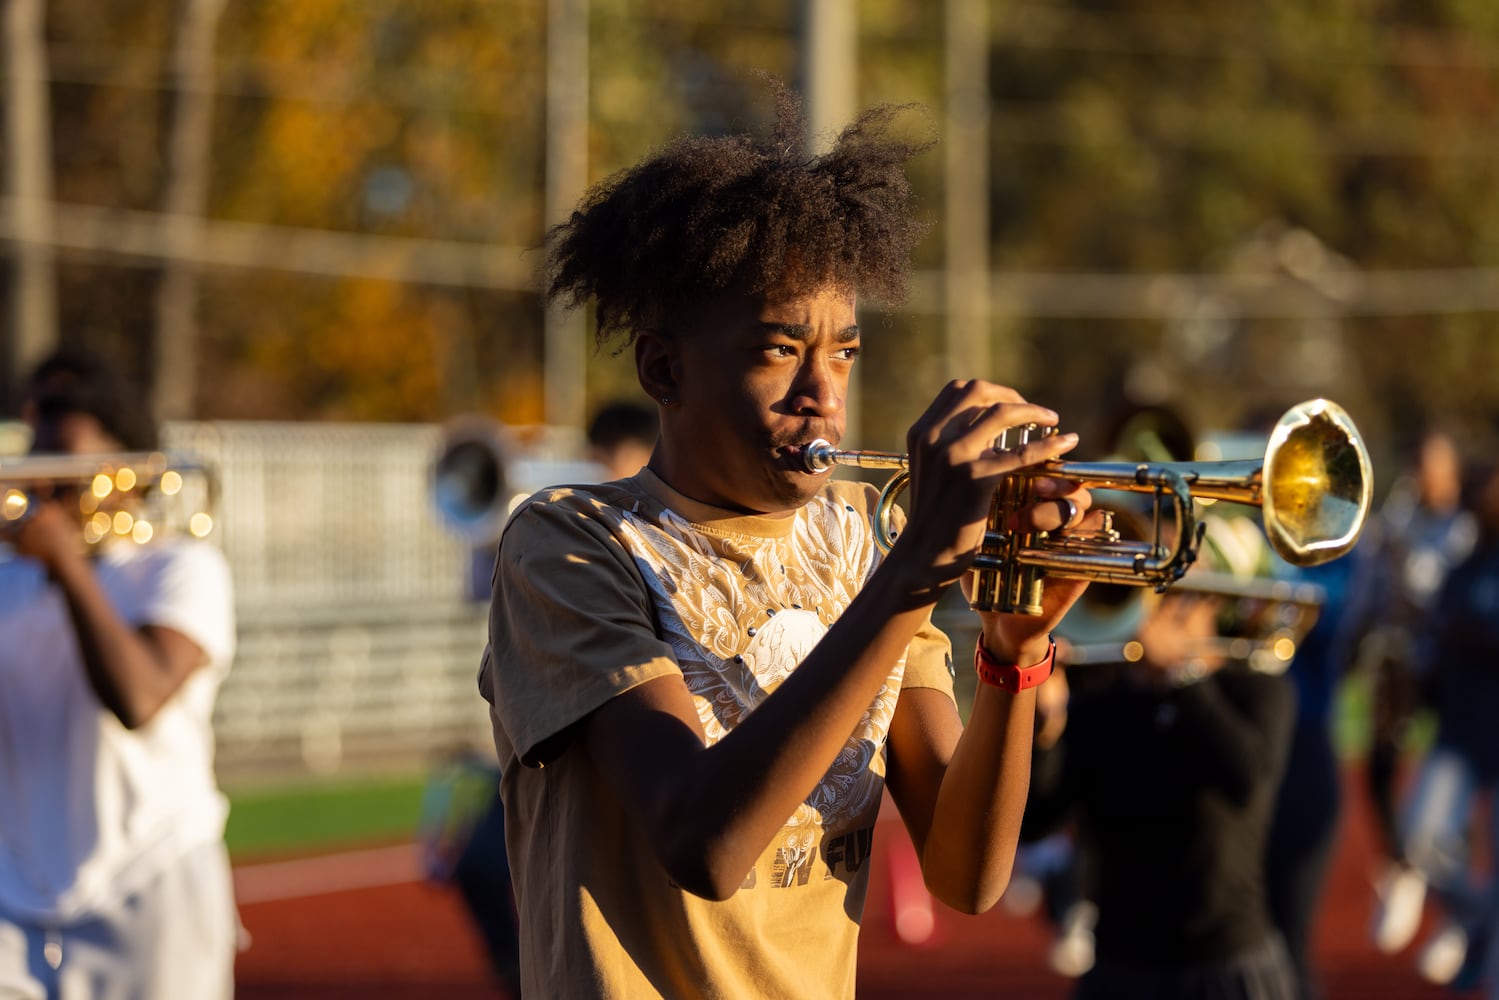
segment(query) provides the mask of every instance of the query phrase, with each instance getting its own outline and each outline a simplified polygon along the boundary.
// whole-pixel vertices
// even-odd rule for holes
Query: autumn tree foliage
[[[988,6],[987,79],[989,218],[998,307],[989,330],[998,378],[1088,421],[1132,397],[1164,398],[1203,423],[1227,424],[1278,403],[1323,393],[1343,400],[1384,448],[1429,418],[1453,418],[1482,442],[1499,410],[1493,281],[1499,254],[1499,192],[1490,122],[1499,99],[1499,7],[1478,0],[1269,0],[1253,5],[1151,0],[1025,0]],[[428,421],[474,409],[520,424],[542,419],[542,311],[533,280],[543,226],[547,6],[544,0],[226,0],[215,31],[206,217],[214,230],[198,267],[196,417]],[[96,340],[149,371],[162,258],[139,238],[163,204],[174,95],[171,55],[187,0],[48,0],[47,17],[55,197],[105,235],[59,250],[61,336]],[[590,0],[588,176],[598,181],[679,132],[759,128],[770,112],[754,69],[798,83],[800,4],[787,0]],[[858,6],[859,102],[916,101],[944,113],[942,4],[860,0]],[[918,295],[909,310],[870,316],[863,391],[883,403],[870,417],[868,446],[887,446],[935,388],[935,306]],[[940,159],[911,165],[921,207],[938,227],[916,259],[927,280],[942,268]],[[587,378],[594,399],[632,390],[629,359],[590,355]]]

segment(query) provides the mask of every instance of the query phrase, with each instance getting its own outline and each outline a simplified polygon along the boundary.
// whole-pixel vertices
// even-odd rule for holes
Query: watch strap
[[[1001,663],[985,649],[981,635],[975,647],[975,669],[980,680],[1014,694],[1039,685],[1051,675],[1055,663],[1056,643],[1049,638],[1048,653],[1040,662],[1025,666]]]

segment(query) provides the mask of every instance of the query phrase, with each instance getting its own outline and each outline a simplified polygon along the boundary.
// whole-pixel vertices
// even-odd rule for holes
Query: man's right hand
[[[61,560],[78,553],[82,542],[82,535],[76,518],[70,517],[60,502],[33,496],[25,516],[17,521],[7,523],[2,537],[19,555],[39,561],[49,573],[54,570]]]
[[[992,496],[1005,475],[1061,456],[1076,446],[1077,435],[1063,434],[1040,437],[1020,447],[999,451],[994,447],[1006,429],[1032,424],[1045,427],[1055,426],[1058,418],[1053,410],[1027,402],[1013,389],[977,380],[950,382],[906,434],[910,462],[910,514],[902,538],[908,549],[913,549],[950,584],[969,568],[983,537]],[[1050,520],[1044,527],[1052,530],[1060,524],[1057,484],[1037,488],[1046,498],[1022,513],[1030,521]],[[1068,494],[1081,511],[1088,509],[1086,490]]]
[[[1139,628],[1138,639],[1145,653],[1141,664],[1168,677],[1193,662],[1199,670],[1210,672],[1222,666],[1224,661],[1222,654],[1214,650],[1212,640],[1218,636],[1217,620],[1222,598],[1216,595],[1187,592],[1172,593],[1167,591]]]

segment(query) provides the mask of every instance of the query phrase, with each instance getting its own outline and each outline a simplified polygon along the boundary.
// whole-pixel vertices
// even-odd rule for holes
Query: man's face
[[[33,430],[31,453],[41,455],[94,455],[120,451],[120,443],[103,429],[98,420],[90,414],[70,411],[51,412],[31,405],[24,413]],[[38,493],[59,503],[80,518],[79,497],[85,493],[85,482],[66,480],[53,485],[39,488]],[[121,505],[120,495],[116,494],[106,503],[93,502],[91,509],[114,509]]]
[[[84,455],[114,452],[120,449],[119,442],[105,432],[97,419],[89,414],[77,412],[49,413],[38,414],[34,410],[29,414],[33,432],[32,453],[37,454],[67,454]]]
[[[694,499],[729,509],[757,513],[788,512],[806,503],[820,488],[827,477],[806,472],[800,449],[819,437],[838,443],[845,427],[848,382],[860,345],[853,293],[827,287],[798,298],[778,294],[726,296],[685,312],[671,333],[676,400],[663,414],[664,467],[657,470],[674,488]]]

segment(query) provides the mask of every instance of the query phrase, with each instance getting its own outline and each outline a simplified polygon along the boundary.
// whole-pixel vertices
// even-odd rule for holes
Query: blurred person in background
[[[1025,913],[1040,903],[1054,936],[1046,957],[1049,967],[1058,974],[1076,979],[1093,966],[1097,907],[1088,894],[1086,842],[1079,841],[1070,825],[1040,839],[1022,842],[1017,873],[1006,900],[1015,911]],[[1105,462],[1188,462],[1193,460],[1198,436],[1182,411],[1174,405],[1125,402],[1116,407],[1104,422]],[[1144,607],[1140,590],[1133,586],[1094,583],[1055,632],[1063,648],[1128,640],[1141,621]],[[1085,687],[1094,682],[1107,683],[1109,671],[1072,671],[1067,684],[1044,685],[1038,692],[1037,713],[1038,745],[1053,746],[1065,726],[1069,685]],[[1140,539],[1148,527],[1148,505],[1139,495],[1107,494],[1108,503],[1114,510],[1117,526],[1127,538]]]
[[[655,409],[631,400],[616,400],[601,406],[589,424],[587,432],[589,458],[603,469],[605,481],[628,478],[637,474],[647,463],[655,446],[659,431],[659,418]]]
[[[153,1000],[210,1000],[231,995],[239,929],[223,835],[228,806],[213,777],[212,707],[235,647],[235,623],[229,568],[217,547],[161,530],[147,543],[112,537],[92,546],[85,545],[77,483],[34,488],[25,517],[0,529],[17,557],[0,563],[0,845],[0,996],[27,998],[149,997]],[[143,398],[129,390],[104,359],[70,350],[43,361],[25,387],[23,416],[33,429],[33,455],[83,456],[155,449],[158,441]]]
[[[491,968],[503,987],[516,996],[520,991],[519,937],[509,863],[505,851],[504,807],[499,792],[500,770],[490,758],[478,760],[466,754],[435,782],[443,801],[433,806],[441,823],[430,832],[441,840],[429,854],[429,876],[450,882],[457,888],[484,944]],[[658,418],[655,409],[631,400],[614,400],[598,408],[587,429],[588,459],[598,465],[605,481],[632,477],[647,463],[658,436]],[[474,796],[467,792],[476,785],[480,791]]]
[[[1083,893],[1096,909],[1091,962],[1072,994],[1079,1000],[1212,1000],[1226,996],[1254,1000],[1293,1000],[1297,995],[1295,969],[1270,914],[1263,866],[1272,808],[1289,748],[1295,713],[1295,693],[1286,679],[1225,658],[1215,647],[1224,596],[1183,590],[1152,599],[1130,646],[1116,661],[1069,666],[1041,686],[1046,722],[1036,728],[1031,787],[1023,837],[1040,839],[1068,821],[1074,824],[1084,865]],[[1179,586],[1191,588],[1191,572]]]
[[[910,217],[904,163],[924,146],[890,137],[891,107],[864,112],[822,157],[802,153],[805,124],[790,90],[774,84],[779,122],[768,142],[744,135],[679,139],[590,192],[569,221],[549,234],[550,298],[569,304],[595,300],[599,334],[633,343],[639,383],[658,404],[662,433],[647,467],[632,478],[591,488],[542,491],[515,512],[501,542],[481,686],[491,706],[521,927],[523,993],[540,996],[851,997],[876,814],[887,789],[906,823],[929,891],[952,907],[977,913],[997,902],[1009,877],[1025,796],[1036,690],[1055,654],[1047,634],[1085,585],[1048,580],[1040,616],[985,614],[974,660],[981,679],[966,729],[954,701],[951,645],[929,620],[938,597],[967,574],[1001,476],[1071,450],[1077,436],[1059,434],[1001,450],[1003,428],[1057,423],[1057,415],[989,382],[951,382],[909,431],[913,476],[911,513],[889,555],[879,556],[872,535],[876,488],[808,472],[804,450],[814,439],[840,440],[850,372],[861,347],[855,296],[898,300],[921,225]],[[1038,500],[1015,514],[1018,527],[1052,530],[1087,521],[1088,495],[1070,483],[1041,479]]]
[[[1289,569],[1296,582],[1314,585],[1322,597],[1315,624],[1300,641],[1285,674],[1295,690],[1297,708],[1288,759],[1277,793],[1267,845],[1266,878],[1271,915],[1284,939],[1296,970],[1299,997],[1308,1000],[1321,996],[1312,959],[1312,943],[1338,831],[1343,802],[1342,777],[1333,731],[1338,689],[1353,662],[1348,610],[1349,595],[1360,575],[1369,571],[1368,548],[1356,547],[1350,553],[1322,565]]]
[[[1336,840],[1343,803],[1342,772],[1333,733],[1339,687],[1354,667],[1359,614],[1357,609],[1359,582],[1375,571],[1371,545],[1366,542],[1341,557],[1315,566],[1291,566],[1264,548],[1260,572],[1313,589],[1317,599],[1313,624],[1300,638],[1284,675],[1295,691],[1296,714],[1286,764],[1276,795],[1267,842],[1266,881],[1271,917],[1283,937],[1295,968],[1299,998],[1313,1000],[1321,995],[1311,949]],[[1245,426],[1269,437],[1280,415],[1268,411],[1247,420]]]
[[[1059,975],[1075,979],[1091,970],[1096,960],[1096,926],[1098,914],[1095,891],[1090,880],[1094,864],[1089,855],[1090,842],[1070,816],[1065,820],[1039,826],[1045,833],[1037,839],[1036,822],[1029,818],[1022,833],[1021,860],[1038,880],[1044,915],[1053,934],[1046,956],[1048,967]],[[1037,693],[1035,747],[1048,750],[1056,746],[1066,729],[1068,706],[1075,690],[1112,683],[1111,671],[1082,668],[1066,671],[1071,642],[1059,637],[1059,672],[1068,675],[1055,683],[1042,684]]]
[[[1408,471],[1395,482],[1372,527],[1370,571],[1356,578],[1349,614],[1358,639],[1358,668],[1370,678],[1371,726],[1367,776],[1388,864],[1376,883],[1377,904],[1370,933],[1379,950],[1393,954],[1406,946],[1417,932],[1423,909],[1426,879],[1409,863],[1398,827],[1400,766],[1412,722],[1423,705],[1423,679],[1430,674],[1430,616],[1447,575],[1472,549],[1476,530],[1472,516],[1461,503],[1462,469],[1456,445],[1448,434],[1433,428],[1421,436]]]
[[[1499,960],[1494,934],[1499,926],[1499,885],[1491,866],[1499,855],[1499,730],[1499,533],[1499,466],[1487,465],[1474,475],[1470,501],[1477,528],[1477,541],[1470,553],[1450,571],[1430,607],[1425,632],[1430,655],[1424,661],[1424,682],[1437,724],[1433,745],[1421,762],[1403,809],[1399,841],[1411,876],[1432,889],[1445,918],[1417,957],[1418,971],[1430,981],[1470,988],[1487,978],[1489,997],[1499,997],[1499,978],[1493,967]],[[1477,804],[1487,801],[1492,808],[1486,822],[1489,864],[1483,870],[1473,864],[1472,839]]]

